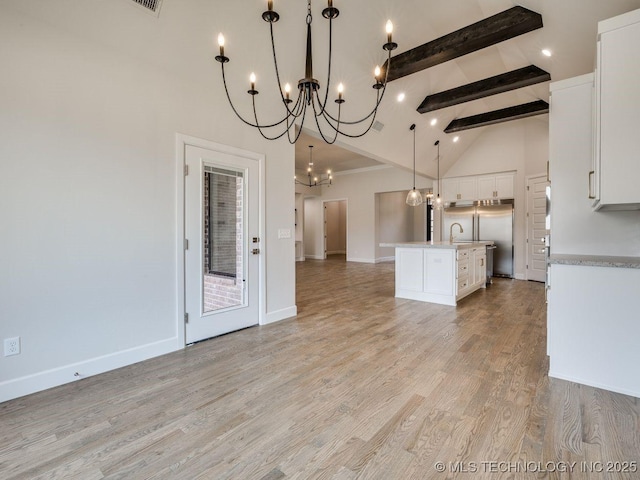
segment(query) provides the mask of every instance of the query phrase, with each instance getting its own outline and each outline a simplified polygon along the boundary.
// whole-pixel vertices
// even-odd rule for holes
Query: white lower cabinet
[[[450,248],[396,248],[396,297],[455,306],[459,300],[480,288],[485,288],[486,274],[486,245],[476,247]]]

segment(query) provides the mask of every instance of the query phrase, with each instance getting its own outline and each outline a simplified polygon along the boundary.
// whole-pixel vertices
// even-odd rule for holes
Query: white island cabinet
[[[395,297],[455,306],[457,301],[481,288],[486,288],[486,245],[493,245],[492,241],[463,242],[462,243],[434,242],[386,243],[379,245],[385,247],[395,247]]]

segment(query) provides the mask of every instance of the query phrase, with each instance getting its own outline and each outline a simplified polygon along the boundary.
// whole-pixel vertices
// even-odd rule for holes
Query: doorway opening
[[[347,200],[332,200],[323,202],[324,220],[324,258],[331,256],[335,259],[343,258],[346,262],[347,246]]]

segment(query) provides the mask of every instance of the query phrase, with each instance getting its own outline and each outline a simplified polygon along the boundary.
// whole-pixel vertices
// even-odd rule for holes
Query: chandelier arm
[[[386,91],[388,77],[388,73],[390,69],[391,63],[391,52],[389,51],[388,55],[387,64],[388,66],[385,73],[385,80],[383,84],[382,91],[381,93],[379,88],[377,92],[375,105],[371,112],[367,115],[359,120],[353,121],[348,121],[342,120],[341,123],[345,125],[353,125],[361,123],[365,121],[376,114],[377,110],[383,99]],[[335,122],[339,121],[332,116],[329,112],[325,114]]]
[[[289,126],[287,130],[288,135],[288,140],[290,144],[295,144],[300,136],[302,132],[302,127],[299,128],[293,140],[292,140],[289,131],[290,133],[290,127],[293,126],[294,120],[292,120],[291,126]],[[303,109],[302,110],[296,117],[297,119],[301,114],[302,116],[301,125],[304,124],[304,120],[306,115],[306,102],[302,101],[304,102],[301,102],[302,107],[298,107]]]
[[[325,89],[325,96],[324,100],[321,105],[321,111],[315,115],[317,116],[322,115],[325,110],[328,99],[330,82],[331,75],[332,55],[332,18],[329,18],[329,47],[328,66],[327,81]]]
[[[281,82],[280,78],[276,52],[275,45],[273,29],[273,22],[269,22],[272,51],[273,57],[277,83],[279,90],[282,102],[290,116],[296,108],[290,109],[284,96],[282,92]],[[300,98],[300,94],[298,95],[298,102]]]
[[[235,107],[231,99],[227,86],[226,81],[226,77],[224,67],[224,63],[221,63],[223,83],[226,95],[229,103],[233,111],[240,120],[246,124],[253,127],[258,128],[271,128],[279,125],[286,121],[290,116],[289,114],[284,118],[278,122],[268,125],[261,125],[257,123],[257,115],[256,118],[256,123],[254,124],[242,117]],[[252,96],[253,101],[254,105],[254,114],[255,112],[255,96]]]
[[[257,112],[255,102],[255,96],[256,95],[252,96],[252,101],[254,116],[256,122],[257,128],[262,137],[268,140],[276,140],[280,138],[286,134],[289,130],[289,125],[287,120],[287,128],[281,133],[276,136],[272,137],[265,135],[263,129],[271,128],[278,125],[283,122],[279,122],[279,124],[268,126],[260,126],[257,116]],[[291,116],[287,114],[287,117],[283,120],[286,120]]]
[[[377,110],[372,113],[373,115],[369,124],[365,131],[359,134],[349,134],[339,129],[340,124],[339,117],[337,121],[332,117],[327,114],[329,113],[322,114],[325,120],[333,130],[337,132],[336,134],[340,134],[349,138],[358,138],[362,137],[368,133],[372,127],[375,122]],[[336,121],[338,123],[336,127],[333,125],[330,120]],[[347,122],[341,122],[344,124]]]
[[[319,114],[316,109],[316,104],[315,100],[313,101],[314,117],[315,121],[319,132],[324,141],[328,144],[334,144],[337,139],[338,134],[340,133],[339,128],[340,123],[339,119],[341,114],[341,103],[338,104],[338,128],[334,127],[330,122],[327,122],[335,132],[335,136],[334,136],[333,140],[329,140],[325,135],[320,125],[318,116],[322,116],[326,120],[325,112],[321,111]]]

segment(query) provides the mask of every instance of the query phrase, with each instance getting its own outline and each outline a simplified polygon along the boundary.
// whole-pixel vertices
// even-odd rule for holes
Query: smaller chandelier
[[[392,41],[393,24],[389,20],[386,25],[387,42],[381,47],[388,53],[384,75],[378,65],[374,71],[376,99],[372,110],[359,120],[344,120],[341,114],[342,106],[345,102],[343,83],[339,84],[337,88],[338,96],[334,101],[337,106],[337,113],[329,113],[328,102],[331,79],[332,23],[339,15],[339,10],[333,6],[333,0],[328,0],[328,6],[322,10],[322,16],[329,21],[329,54],[326,84],[322,93],[320,83],[313,75],[312,40],[312,19],[311,0],[307,1],[306,63],[304,77],[298,81],[298,95],[295,101],[291,99],[291,84],[282,84],[279,71],[275,46],[273,25],[280,19],[280,15],[273,9],[273,0],[267,0],[267,10],[262,13],[263,20],[269,24],[271,44],[277,84],[282,87],[278,94],[283,107],[283,114],[279,120],[263,123],[259,121],[256,106],[256,97],[259,92],[256,88],[256,76],[252,72],[250,76],[250,87],[247,92],[251,97],[254,118],[246,119],[238,112],[232,101],[228,90],[225,73],[225,64],[231,60],[224,54],[225,40],[222,34],[218,35],[219,53],[215,58],[221,65],[222,79],[227,98],[233,111],[242,122],[257,129],[265,139],[274,140],[286,135],[292,145],[299,138],[302,128],[295,132],[294,124],[297,119],[301,127],[304,123],[308,108],[313,111],[311,115],[322,138],[326,143],[334,144],[339,134],[351,138],[362,137],[370,130],[375,122],[377,111],[385,92],[391,63],[391,51],[396,49],[398,45]],[[364,124],[364,130],[359,133],[347,133],[343,127]]]
[[[307,171],[308,178],[307,182],[299,181],[295,175],[294,177],[295,183],[311,187],[326,185],[332,185],[332,174],[330,168],[327,172],[326,177],[322,178],[318,177],[313,171],[313,162],[312,153],[313,145],[309,145],[309,161]]]

